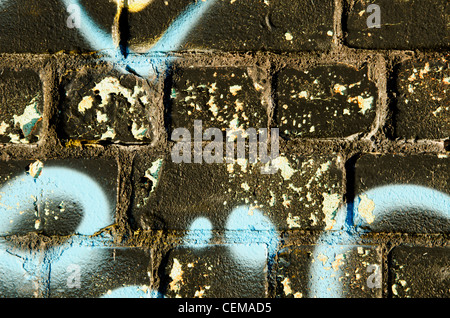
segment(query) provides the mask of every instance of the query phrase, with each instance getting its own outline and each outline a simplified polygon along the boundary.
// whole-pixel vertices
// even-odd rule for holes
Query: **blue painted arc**
[[[75,232],[82,235],[93,235],[98,231],[114,223],[114,207],[112,207],[102,188],[92,178],[85,174],[69,168],[61,167],[45,167],[41,175],[36,179],[30,175],[15,178],[0,189],[0,235],[6,235],[11,234],[12,223],[20,221],[21,213],[26,210],[34,210],[37,202],[43,198],[65,198],[75,200],[81,204],[84,214],[81,222]]]
[[[373,223],[375,223],[383,217],[389,217],[390,213],[397,211],[406,211],[410,209],[417,209],[425,212],[430,211],[439,216],[446,219],[450,219],[450,197],[448,194],[422,186],[405,184],[396,184],[370,189],[369,191],[362,193],[352,206],[356,229],[352,224],[348,224],[347,213],[348,208],[345,206],[339,209],[336,215],[337,222],[334,228],[339,229],[338,231],[326,231],[319,239],[318,244],[313,253],[314,262],[310,266],[310,280],[308,284],[310,297],[327,298],[339,298],[343,297],[342,285],[339,279],[343,274],[339,267],[335,272],[331,267],[331,263],[335,260],[337,255],[344,254],[354,248],[357,240],[364,232],[358,229],[359,226],[363,226],[368,224],[364,218],[358,212],[358,208],[362,195],[366,195],[368,199],[372,200],[374,204],[374,208],[372,212],[374,219]],[[319,259],[326,260],[323,264]]]

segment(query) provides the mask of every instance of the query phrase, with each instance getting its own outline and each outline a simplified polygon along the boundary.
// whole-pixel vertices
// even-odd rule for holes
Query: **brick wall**
[[[211,0],[97,1],[73,0],[12,0],[0,2],[0,239],[0,296],[5,297],[235,297],[266,298],[317,297],[450,297],[450,290],[449,101],[450,3],[446,0]],[[278,170],[273,174],[262,173],[263,163],[239,160],[210,163],[174,162],[171,153],[179,144],[173,134],[181,127],[194,136],[199,119],[203,129],[279,129],[279,156],[271,162]],[[376,22],[377,7],[381,18],[379,27],[368,27],[368,19]],[[206,140],[192,146],[209,147]],[[366,10],[370,4],[379,5],[372,11]]]

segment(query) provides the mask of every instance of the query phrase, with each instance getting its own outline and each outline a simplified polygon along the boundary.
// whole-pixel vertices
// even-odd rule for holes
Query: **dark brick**
[[[379,248],[372,246],[343,246],[335,247],[337,251],[343,251],[335,253],[334,260],[320,253],[315,255],[314,250],[314,246],[292,246],[282,249],[278,254],[278,260],[276,296],[279,298],[307,298],[315,296],[315,292],[320,293],[320,290],[313,292],[310,284],[312,280],[323,281],[326,277],[319,276],[319,273],[312,272],[312,264],[318,262],[323,266],[329,278],[336,276],[341,285],[342,294],[341,297],[350,298],[358,298],[381,297],[382,290],[367,283],[373,282],[371,276],[373,272],[370,267],[375,265],[381,267],[382,260]],[[325,282],[323,285],[324,293],[335,292],[334,290],[329,290],[332,286],[327,286]]]
[[[374,83],[369,80],[366,67],[357,69],[344,65],[330,65],[317,67],[304,71],[289,69],[284,70],[278,75],[277,86],[277,106],[275,118],[281,134],[289,137],[318,138],[346,137],[356,133],[367,132],[374,120],[377,102],[377,91]]]
[[[261,173],[261,163],[251,164],[244,160],[237,161],[233,164],[197,164],[174,164],[169,156],[149,156],[143,153],[137,155],[134,165],[133,186],[133,217],[140,227],[147,229],[187,230],[192,222],[199,217],[209,218],[215,230],[223,230],[230,214],[236,207],[247,206],[260,211],[271,220],[277,230],[294,229],[333,229],[335,213],[343,201],[341,158],[333,156],[324,157],[316,156],[286,156],[282,154],[273,163],[281,169],[274,175]]]
[[[172,130],[178,128],[188,128],[193,134],[194,120],[202,120],[203,129],[212,128],[227,129],[268,128],[267,104],[264,100],[261,91],[264,84],[254,81],[249,75],[248,70],[239,68],[197,68],[193,69],[178,69],[173,76],[170,101],[168,106],[168,124]]]
[[[0,274],[0,297],[34,297],[67,298],[85,298],[117,295],[117,291],[122,291],[122,297],[127,295],[132,297],[152,295],[148,291],[150,280],[149,274],[150,270],[150,253],[144,249],[138,248],[113,248],[100,246],[97,242],[88,239],[83,243],[93,246],[85,246],[72,242],[48,248],[45,250],[17,248],[6,242],[0,241]],[[124,286],[129,288],[123,293]]]
[[[333,1],[329,0],[318,1],[300,0],[295,1],[285,0],[275,0],[265,1],[253,0],[241,1],[217,0],[198,21],[183,42],[179,50],[194,49],[233,51],[287,51],[326,50],[330,48],[332,43],[334,6]],[[157,0],[152,2],[144,9],[138,12],[129,12],[128,21],[130,28],[130,37],[129,42],[133,50],[140,52],[145,52],[152,46],[177,17],[194,1],[188,0],[181,0],[169,1]],[[183,29],[191,26],[182,25]]]
[[[43,96],[42,85],[39,75],[30,70],[15,71],[8,68],[4,68],[0,70],[0,142],[7,143],[7,142],[16,143],[32,143],[37,141],[41,132],[43,115]]]
[[[432,0],[428,1],[414,0],[409,1],[397,0],[377,0],[371,1],[363,0],[359,0],[354,3],[349,10],[345,27],[347,32],[347,36],[345,40],[347,45],[358,48],[377,49],[444,49],[450,47],[450,34],[448,31],[448,18],[450,14],[450,6],[447,0]],[[380,6],[381,18],[381,28],[369,28],[367,24],[367,19],[372,13],[365,11],[370,4],[375,4]]]
[[[85,140],[123,142],[149,142],[152,136],[147,107],[150,103],[148,95],[149,87],[144,80],[129,74],[121,74],[108,68],[85,67],[81,70],[71,72],[63,80],[61,85],[64,92],[60,105],[59,119],[58,123],[59,137],[64,140]]]
[[[447,156],[425,155],[379,155],[365,154],[356,162],[356,181],[355,192],[357,201],[365,200],[357,207],[357,224],[361,222],[372,231],[379,232],[435,233],[448,233],[450,229],[450,220],[438,210],[448,214],[449,200],[449,184],[450,176],[448,168],[449,160]],[[436,190],[421,199],[428,201],[427,207],[419,207],[416,198],[426,191]],[[376,195],[376,199],[366,195],[369,190],[386,186],[385,191]],[[371,214],[379,202],[386,209],[382,215],[378,215],[372,220],[373,215]],[[403,186],[402,194],[392,194],[388,186]],[[381,202],[385,200],[390,203],[388,208]],[[407,186],[416,186],[415,190]],[[436,206],[435,210],[432,206]]]
[[[392,262],[390,269],[390,276],[392,297],[397,298],[450,298],[450,249],[435,247],[431,248],[421,247],[409,247],[403,246],[394,249],[391,256]]]
[[[3,26],[0,35],[0,52],[5,53],[34,53],[66,51],[90,51],[100,49],[110,49],[114,47],[108,47],[94,48],[92,43],[89,43],[80,30],[76,28],[69,28],[67,22],[70,15],[62,0],[18,0],[14,1],[5,1],[0,7],[0,20]],[[104,0],[80,0],[81,8],[99,28],[103,32],[110,38],[115,15],[117,10],[115,2]],[[91,36],[95,39],[99,35],[92,32]],[[81,20],[81,24],[87,26],[87,21]],[[101,41],[96,41],[95,45],[99,45]]]
[[[71,159],[69,160],[51,160],[43,162],[37,161],[9,161],[0,163],[1,171],[0,177],[1,183],[1,189],[0,207],[2,218],[0,235],[22,235],[32,232],[41,233],[45,235],[59,235],[66,236],[80,231],[90,235],[114,222],[117,187],[117,164],[113,161],[100,159],[96,160]],[[83,179],[75,173],[82,173],[87,179]],[[109,206],[98,206],[102,202],[107,203]],[[90,224],[83,223],[83,219],[88,219]],[[103,215],[99,209],[105,209]],[[88,212],[93,214],[86,216]],[[83,229],[79,227],[84,224]]]
[[[218,246],[209,246],[203,249],[199,249],[179,248],[171,251],[168,257],[168,261],[165,267],[165,274],[162,282],[166,297],[198,298],[263,298],[267,296],[267,267],[264,263],[257,266],[247,267],[243,266],[232,257],[226,246],[216,245]]]
[[[448,91],[450,88],[450,72],[448,60],[445,57],[433,59],[410,60],[398,66],[399,70],[397,88],[399,95],[396,107],[397,111],[395,115],[396,131],[396,137],[411,139],[444,139],[450,137],[450,95]]]
[[[57,256],[49,260],[51,268],[50,282],[48,291],[49,297],[58,298],[65,297],[74,298],[81,297],[85,298],[107,296],[110,294],[113,298],[116,290],[128,286],[135,290],[132,296],[142,293],[141,297],[148,297],[148,290],[150,282],[149,274],[151,270],[150,259],[150,253],[144,249],[138,248],[116,248],[94,247],[73,247],[65,250],[61,256]],[[79,273],[79,277],[74,276]],[[78,280],[79,278],[79,286],[77,286]]]

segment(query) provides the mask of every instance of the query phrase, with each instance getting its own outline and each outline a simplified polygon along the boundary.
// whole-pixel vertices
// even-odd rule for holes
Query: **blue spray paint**
[[[268,258],[268,264],[271,265],[277,252],[278,240],[278,234],[274,226],[268,217],[264,216],[260,210],[246,206],[241,206],[234,209],[228,218],[226,225],[226,230],[225,234],[227,242],[230,246],[231,251],[237,261],[244,265],[251,267],[257,267],[266,263]]]
[[[62,202],[67,198],[73,199],[80,203],[83,208],[84,214],[81,222],[75,232],[82,235],[92,235],[98,231],[114,223],[114,208],[110,204],[108,198],[104,193],[101,187],[91,178],[87,175],[70,168],[58,167],[46,167],[40,176],[36,178],[30,175],[25,175],[14,178],[0,189],[0,235],[6,235],[11,234],[12,224],[19,222],[23,213],[35,213],[38,218],[38,206],[50,198],[55,202]]]
[[[439,191],[421,186],[403,184],[385,186],[372,189],[358,196],[355,201],[351,206],[352,210],[353,219],[348,217],[348,207],[345,206],[338,210],[336,217],[337,222],[334,228],[339,229],[338,231],[327,231],[321,236],[313,253],[314,261],[310,268],[311,278],[308,285],[310,291],[309,296],[323,298],[339,298],[343,296],[342,285],[339,279],[342,275],[341,270],[334,271],[330,270],[331,264],[339,254],[343,254],[355,248],[355,244],[362,234],[368,232],[360,227],[369,225],[366,220],[367,216],[363,216],[358,212],[358,208],[363,198],[373,201],[374,207],[371,213],[373,217],[372,224],[376,224],[381,218],[388,217],[392,211],[402,211],[407,212],[412,209],[423,211],[423,213],[431,213],[440,217],[450,219],[450,196]],[[319,255],[323,255],[327,260],[324,264],[318,260]]]
[[[78,5],[82,10],[82,21],[80,31],[83,36],[93,49],[104,52],[102,59],[115,65],[123,71],[128,71],[147,78],[156,77],[165,71],[168,65],[174,58],[169,56],[169,52],[179,49],[188,35],[207,11],[217,0],[207,0],[197,1],[189,5],[186,9],[169,27],[158,41],[144,54],[137,54],[129,48],[121,48],[115,46],[112,36],[97,26],[78,0],[62,0],[67,9],[72,4]],[[126,51],[126,55],[122,54]]]
[[[264,216],[262,212],[257,209],[246,206],[241,206],[234,209],[229,216],[225,228],[225,235],[226,243],[236,261],[243,266],[251,268],[257,268],[263,266],[267,263],[271,265],[275,257],[279,241],[277,232],[274,226],[268,217]],[[206,247],[211,239],[212,235],[212,227],[211,222],[207,219],[202,217],[195,220],[191,225],[184,240],[184,246],[197,249]]]
[[[207,218],[201,217],[194,220],[189,229],[187,235],[184,239],[186,246],[193,248],[203,248],[207,246],[210,241],[212,237],[212,224]]]
[[[14,222],[19,222],[23,214],[28,213],[38,214],[37,207],[49,199],[56,201],[71,199],[75,200],[82,206],[84,214],[81,222],[76,229],[77,236],[73,236],[62,245],[53,247],[44,251],[15,248],[5,241],[0,239],[0,280],[2,287],[8,290],[17,290],[19,296],[27,297],[46,292],[46,288],[54,281],[64,285],[67,275],[67,269],[70,264],[79,265],[84,271],[89,272],[103,263],[107,256],[106,249],[98,248],[111,246],[113,239],[107,234],[102,233],[94,237],[92,235],[114,222],[114,209],[100,186],[91,178],[85,174],[69,168],[61,167],[45,167],[39,176],[33,176],[25,173],[5,183],[0,190],[0,235],[7,235],[14,234],[12,229]],[[130,289],[120,291],[120,295],[125,295]],[[133,292],[130,296],[136,296]]]

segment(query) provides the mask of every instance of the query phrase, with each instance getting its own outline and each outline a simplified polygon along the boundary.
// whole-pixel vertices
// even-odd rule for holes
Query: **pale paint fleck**
[[[101,135],[100,139],[102,140],[111,138],[111,139],[115,138],[116,134],[114,128],[108,127],[107,126],[107,131]]]
[[[375,208],[375,204],[373,200],[369,199],[367,195],[365,194],[364,194],[359,196],[361,200],[358,206],[358,211],[359,215],[365,219],[368,224],[369,224],[373,223],[374,219],[374,217],[373,212]]]
[[[140,140],[144,139],[145,135],[146,131],[147,133],[147,128],[146,128],[143,126],[142,126],[138,128],[138,126],[134,121],[132,125],[131,131],[135,139]]]
[[[19,116],[15,115],[13,116],[14,122],[15,125],[19,124],[26,138],[28,136],[30,132],[26,132],[24,129],[27,124],[28,126],[31,122],[32,123],[36,124],[42,117],[40,113],[38,111],[38,106],[37,97],[33,98],[29,105],[27,105],[25,109],[23,114]]]
[[[359,113],[365,114],[368,110],[372,108],[372,103],[373,105],[374,98],[371,96],[367,98],[363,98],[362,96],[359,96],[355,97],[351,97],[346,100],[350,103],[354,103],[356,101],[360,109]]]
[[[234,97],[235,96],[236,96],[239,91],[242,90],[242,86],[238,85],[235,85],[230,87],[230,91]]]
[[[141,87],[135,86],[134,90],[129,89],[121,85],[118,79],[113,77],[106,77],[93,88],[92,91],[97,91],[101,98],[103,102],[98,107],[105,107],[108,101],[109,94],[114,94],[118,95],[120,94],[126,98],[128,102],[132,105],[136,105],[136,99],[138,95],[144,92],[144,91]]]
[[[157,185],[158,181],[158,175],[160,170],[163,163],[163,159],[159,159],[155,161],[154,161],[149,169],[145,172],[144,177],[148,179],[152,182],[152,187],[150,193],[152,193],[155,189]]]
[[[280,156],[272,160],[272,166],[275,168],[279,169],[284,180],[288,180],[298,171],[296,170],[291,168],[289,162],[287,158],[282,156]]]
[[[36,160],[34,163],[30,164],[28,172],[33,178],[37,178],[41,175],[44,165],[40,160]]]
[[[290,286],[290,281],[288,277],[287,277],[281,282],[283,285],[283,290],[286,296],[290,295],[291,293],[292,295],[292,290]]]
[[[97,121],[100,122],[98,123],[107,122],[108,118],[107,114],[102,113],[99,109],[97,112]]]
[[[328,259],[328,257],[326,255],[320,254],[317,257],[318,261],[321,261],[324,266],[327,263]]]
[[[3,134],[1,135],[5,134],[6,130],[9,126],[9,124],[7,124],[7,123],[3,121],[0,125],[0,134]]]
[[[311,225],[314,226],[318,224],[318,221],[317,216],[313,213],[312,212],[309,219],[312,221]]]
[[[287,41],[291,41],[293,40],[293,36],[290,32],[286,32],[285,34],[285,38]]]
[[[323,193],[324,200],[323,201],[323,206],[322,210],[325,216],[324,223],[325,221],[326,227],[325,225],[325,230],[331,230],[334,226],[336,224],[336,220],[335,219],[337,210],[340,204],[341,198],[342,197],[338,194],[333,194]]]
[[[347,89],[344,85],[339,84],[335,84],[333,88],[334,93],[342,95],[345,95],[345,93]]]
[[[289,208],[291,204],[291,201],[288,195],[284,194],[282,196],[283,200],[282,204],[287,208]]]
[[[181,289],[181,284],[183,281],[182,277],[183,273],[182,266],[179,261],[175,258],[173,260],[173,266],[169,276],[170,276],[172,280],[169,286],[172,291],[177,292]]]
[[[394,284],[392,286],[392,290],[393,294],[397,296],[398,295],[397,286],[398,285]]]
[[[203,298],[205,292],[210,289],[210,286],[204,286],[204,290],[201,286],[200,289],[200,290],[195,292],[194,297],[195,298]]]
[[[271,196],[270,201],[269,199],[269,204],[272,208],[274,206],[276,202],[276,198],[274,193],[270,190],[269,191],[269,192]]]
[[[78,111],[83,114],[84,114],[87,109],[91,109],[93,105],[94,100],[92,96],[85,96],[83,98],[78,105]]]
[[[308,92],[306,91],[301,91],[298,95],[299,98],[303,98],[307,99],[309,96]]]
[[[343,254],[339,254],[335,256],[335,259],[331,264],[334,271],[338,271],[340,266],[344,264],[343,259],[344,259],[344,255]]]
[[[286,220],[287,223],[289,228],[300,228],[301,226],[299,222],[300,222],[300,217],[296,216],[292,216],[291,212],[290,214],[289,212],[288,217]]]

